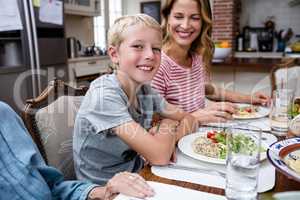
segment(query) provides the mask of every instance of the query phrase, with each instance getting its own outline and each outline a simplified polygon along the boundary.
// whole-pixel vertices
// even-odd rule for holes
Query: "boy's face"
[[[118,48],[116,47],[111,47],[110,51],[110,55],[113,62],[119,64],[119,70],[128,75],[128,79],[129,78],[137,84],[146,83],[152,80],[159,67],[161,58],[161,53],[162,37],[159,31],[145,26],[135,25],[128,28],[123,34],[124,39]]]

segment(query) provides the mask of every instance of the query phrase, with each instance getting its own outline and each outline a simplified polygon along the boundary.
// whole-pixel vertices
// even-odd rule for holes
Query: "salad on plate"
[[[192,144],[192,148],[195,153],[213,158],[222,159],[226,159],[227,152],[226,139],[227,135],[226,132],[213,130],[214,131],[208,131],[206,135],[202,135],[198,137],[194,140]],[[254,139],[245,135],[241,134],[237,134],[233,139],[233,143],[231,144],[233,147],[233,151],[236,152],[240,152],[241,150],[250,154],[255,151],[256,151],[258,147],[255,143]],[[260,152],[264,152],[266,151],[263,147],[262,149],[261,147]]]

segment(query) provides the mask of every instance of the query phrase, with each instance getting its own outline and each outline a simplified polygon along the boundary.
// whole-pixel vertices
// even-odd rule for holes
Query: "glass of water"
[[[226,166],[227,170],[226,177],[226,185],[225,192],[227,199],[234,200],[252,200],[257,199],[257,192],[258,176],[260,159],[261,147],[261,129],[253,126],[245,125],[239,125],[238,128],[230,127],[232,128],[227,129],[227,159]]]
[[[291,116],[289,116],[289,112],[288,111],[291,105],[292,105],[293,97],[293,90],[287,89],[281,89],[273,91],[272,102],[270,114],[270,116],[271,132],[276,135],[279,136],[284,136],[287,134],[289,121]]]

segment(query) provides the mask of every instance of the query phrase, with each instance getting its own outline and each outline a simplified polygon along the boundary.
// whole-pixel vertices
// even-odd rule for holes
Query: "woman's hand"
[[[214,123],[221,122],[222,123],[232,119],[232,114],[236,113],[237,111],[237,107],[235,104],[227,102],[209,102],[209,103],[206,108],[202,109],[200,109],[192,113],[193,116],[197,118],[197,119],[201,124]]]
[[[208,102],[207,106],[203,109],[205,110],[216,111],[220,111],[225,112],[231,114],[233,114],[237,112],[238,107],[234,103],[226,102]]]
[[[104,199],[110,199],[110,195],[111,197],[113,193],[114,194],[122,193],[122,194],[138,198],[142,198],[151,197],[155,195],[154,191],[141,176],[135,173],[124,172],[116,174],[112,179],[111,178],[108,182],[106,188],[107,191]]]
[[[256,92],[256,94],[255,92],[251,99],[251,103],[253,104],[257,104],[265,106],[268,106],[270,103],[270,97],[260,92]]]

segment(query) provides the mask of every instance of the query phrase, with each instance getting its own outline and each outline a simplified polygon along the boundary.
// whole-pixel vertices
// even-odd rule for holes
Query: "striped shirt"
[[[185,68],[179,65],[162,51],[162,56],[160,68],[153,79],[151,84],[153,88],[157,90],[168,102],[172,104],[177,105],[187,112],[193,112],[205,106],[205,83],[207,79],[203,65],[202,57],[197,54],[192,54],[192,68]]]

